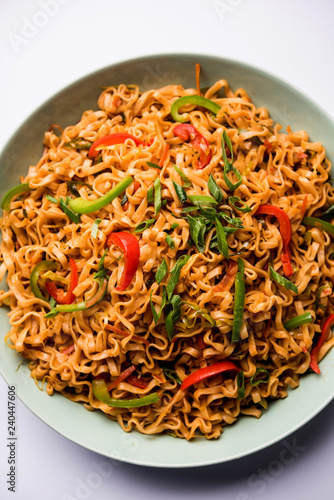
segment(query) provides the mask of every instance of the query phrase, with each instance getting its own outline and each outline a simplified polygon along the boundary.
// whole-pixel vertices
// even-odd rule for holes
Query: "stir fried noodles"
[[[308,371],[321,376],[318,363],[334,343],[330,328],[334,320],[333,294],[334,252],[332,223],[334,192],[329,180],[330,165],[322,143],[309,141],[306,131],[281,131],[281,126],[273,122],[267,109],[256,107],[243,88],[232,91],[225,80],[220,80],[201,93],[197,68],[197,89],[171,85],[143,92],[136,86],[122,84],[105,88],[98,99],[99,111],[85,110],[79,122],[63,129],[53,124],[45,134],[43,156],[2,200],[1,280],[7,274],[8,290],[0,292],[0,305],[8,306],[11,329],[6,337],[7,344],[28,360],[32,378],[45,382],[48,395],[56,391],[72,401],[83,403],[88,410],[100,409],[126,431],[134,429],[146,434],[167,433],[188,439],[201,435],[209,439],[220,437],[225,425],[234,423],[241,414],[259,417],[271,400],[287,397],[288,388],[298,387],[300,375]]]

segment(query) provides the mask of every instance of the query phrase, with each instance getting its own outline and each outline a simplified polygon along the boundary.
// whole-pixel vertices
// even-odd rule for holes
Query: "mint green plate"
[[[0,344],[0,370],[7,383],[16,386],[18,396],[29,409],[52,428],[67,438],[95,452],[127,462],[156,467],[181,467],[206,465],[228,461],[252,453],[270,445],[290,434],[311,419],[332,400],[334,393],[334,348],[321,363],[322,375],[309,374],[303,377],[299,388],[291,392],[285,400],[274,402],[259,420],[249,417],[242,417],[236,424],[226,427],[220,439],[210,442],[203,438],[189,442],[166,435],[146,436],[133,431],[129,434],[123,432],[116,422],[111,421],[100,412],[88,412],[82,405],[71,402],[59,394],[49,397],[45,391],[38,390],[25,363],[16,371],[21,360],[19,355],[9,349],[2,340]],[[43,134],[52,124],[56,123],[63,127],[75,123],[85,109],[96,109],[101,86],[122,83],[137,84],[144,90],[180,83],[187,87],[195,87],[195,63],[202,64],[201,85],[205,87],[222,78],[227,79],[233,90],[243,86],[257,105],[267,107],[273,118],[284,126],[290,125],[293,130],[306,129],[313,141],[320,141],[326,146],[328,158],[333,162],[334,121],[314,102],[298,90],[278,77],[244,63],[216,57],[200,55],[157,55],[126,61],[100,70],[81,79],[62,90],[43,105],[27,119],[4,148],[0,161],[2,182],[0,189],[0,197],[12,186],[19,184],[19,175],[25,175],[29,167],[41,157]],[[10,328],[5,308],[0,308],[0,319],[2,339]]]

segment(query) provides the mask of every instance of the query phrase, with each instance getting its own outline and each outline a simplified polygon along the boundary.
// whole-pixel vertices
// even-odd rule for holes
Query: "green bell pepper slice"
[[[21,193],[33,190],[33,189],[29,187],[29,183],[25,183],[16,186],[12,188],[7,192],[2,200],[1,205],[1,209],[9,211],[10,207],[11,200],[16,196]]]
[[[34,296],[40,299],[48,302],[48,300],[42,293],[38,285],[38,280],[40,276],[41,273],[45,271],[55,271],[57,267],[56,263],[52,261],[45,260],[40,262],[34,267],[34,268],[31,273],[30,278],[30,286]]]
[[[94,396],[100,401],[112,407],[125,408],[134,408],[144,406],[155,403],[159,401],[159,395],[155,392],[143,397],[139,398],[135,398],[126,400],[122,399],[115,399],[110,397],[105,381],[101,379],[95,379],[92,383],[92,388]]]
[[[89,214],[101,209],[113,201],[117,197],[125,191],[128,186],[130,186],[134,179],[130,176],[127,176],[115,186],[104,195],[100,197],[95,200],[86,200],[80,197],[79,198],[71,199],[68,204],[72,211],[76,213],[83,214]]]
[[[185,96],[178,99],[172,104],[171,109],[171,115],[174,120],[183,123],[190,120],[186,117],[178,113],[179,108],[186,104],[194,104],[198,106],[204,107],[212,112],[216,115],[222,107],[211,100],[201,96],[195,95],[188,95],[190,96]]]

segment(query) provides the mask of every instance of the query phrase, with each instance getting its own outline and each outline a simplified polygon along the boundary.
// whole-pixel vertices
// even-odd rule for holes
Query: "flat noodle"
[[[198,168],[198,153],[191,143],[174,135],[175,122],[170,117],[171,105],[179,96],[196,95],[196,90],[173,85],[140,93],[138,86],[107,87],[98,98],[99,111],[86,110],[76,125],[68,126],[61,134],[53,129],[45,133],[43,156],[22,181],[34,189],[13,199],[1,222],[2,234],[0,275],[7,273],[8,291],[0,291],[0,304],[8,306],[11,329],[6,338],[9,345],[29,361],[31,376],[36,380],[45,380],[48,395],[58,391],[70,400],[83,403],[88,410],[100,409],[127,432],[133,429],[146,434],[169,433],[189,440],[197,435],[210,439],[219,437],[225,425],[234,423],[241,414],[260,417],[267,400],[287,397],[287,387],[295,388],[310,365],[310,353],[321,330],[322,316],[334,313],[332,293],[334,271],[333,240],[322,228],[304,226],[302,220],[306,202],[306,215],[311,216],[334,201],[334,192],[329,182],[330,164],[320,143],[311,143],[305,131],[280,133],[281,126],[273,123],[266,108],[256,108],[243,88],[232,92],[225,80],[219,80],[204,95],[222,107],[216,116],[204,108],[189,104],[184,107],[190,122],[209,143],[212,158],[204,169]],[[186,190],[187,195],[209,195],[208,180],[211,173],[224,196],[219,210],[232,217],[241,219],[242,227],[226,235],[231,258],[237,263],[239,255],[245,264],[246,292],[240,342],[231,342],[235,291],[231,279],[225,291],[215,287],[227,273],[229,263],[214,245],[215,231],[214,225],[206,232],[204,252],[199,252],[191,238],[188,220],[173,185],[184,184],[174,165],[187,176],[191,184]],[[51,306],[33,295],[29,281],[32,271],[40,260],[54,260],[65,290],[70,282],[70,257],[75,259],[80,280],[74,292],[77,302],[93,298],[98,289],[94,275],[106,247],[105,266],[109,274],[107,294],[100,302],[87,310],[57,314],[51,318],[44,318]],[[182,298],[181,319],[176,322],[173,342],[167,336],[164,312],[156,325],[152,315],[150,297],[158,313],[169,274],[158,285],[155,275],[164,258],[170,272],[180,255],[191,256],[182,269],[174,293]],[[45,196],[73,198],[68,181],[75,182],[81,197],[92,199],[102,196],[129,174],[135,181],[126,190],[127,202],[123,204],[121,196],[92,214],[83,214],[78,224],[71,221],[58,206]],[[290,219],[292,228],[291,257],[294,274],[291,280],[298,288],[298,295],[271,280],[269,266],[283,276],[281,257],[283,246],[278,220],[272,216],[255,216],[256,209],[264,203],[282,208]],[[124,379],[109,394],[116,399],[129,399],[158,392],[159,402],[138,408],[113,408],[97,399],[92,392],[92,380],[103,377],[109,385],[130,365],[135,365],[137,378],[147,383],[140,387]],[[135,275],[125,292],[115,289],[122,273],[122,253],[116,245],[106,246],[107,235],[120,230],[135,234],[140,244],[140,263]],[[235,372],[220,374],[204,379],[182,392],[177,381],[167,376],[162,369],[168,367],[183,381],[190,373],[228,358],[244,371],[246,396],[239,400]],[[221,138],[224,129],[233,145],[234,165],[242,176],[242,184],[231,194],[224,179]],[[144,142],[136,146],[132,140],[104,147],[93,160],[86,149],[66,144],[79,138],[92,142],[111,134],[125,132]],[[165,206],[155,215],[154,204],[148,202],[147,196],[156,178],[160,179]],[[312,311],[313,322],[288,331],[283,327],[286,321],[306,311]],[[234,212],[226,198],[237,196],[251,207],[251,213]],[[252,378],[260,367],[269,373],[268,379],[256,385]],[[142,232],[134,233],[137,224],[153,218],[155,222]],[[334,339],[330,337],[320,350],[320,359],[332,347]],[[92,225],[97,218],[101,219],[96,237],[92,237]],[[324,283],[330,288],[330,293],[316,295]],[[161,170],[148,166],[148,161],[162,166]],[[197,311],[185,303],[191,303],[207,313]],[[166,240],[167,234],[174,241],[171,247]],[[218,97],[219,89],[224,89],[225,97]],[[39,283],[45,293],[42,275]]]

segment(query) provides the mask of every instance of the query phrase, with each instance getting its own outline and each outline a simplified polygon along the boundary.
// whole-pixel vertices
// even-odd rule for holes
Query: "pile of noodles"
[[[307,194],[307,216],[334,202],[334,192],[328,180],[330,167],[322,144],[309,142],[306,131],[280,133],[280,124],[274,124],[267,109],[256,107],[242,88],[232,92],[225,80],[219,80],[203,94],[222,108],[216,116],[204,108],[188,105],[182,111],[188,111],[189,121],[210,143],[213,158],[204,169],[196,169],[196,152],[191,144],[176,137],[172,130],[177,125],[170,116],[171,104],[179,97],[196,93],[177,84],[141,93],[138,87],[122,85],[106,88],[98,98],[99,111],[86,110],[78,123],[60,131],[54,127],[45,134],[43,156],[22,181],[35,189],[14,199],[10,211],[4,213],[1,224],[2,233],[0,277],[7,275],[8,291],[0,291],[0,303],[9,307],[10,331],[6,338],[8,345],[28,360],[32,378],[45,381],[48,395],[58,391],[71,400],[83,403],[88,410],[100,409],[127,431],[134,429],[146,434],[166,432],[188,439],[200,435],[210,439],[219,437],[225,425],[234,423],[241,414],[259,417],[268,401],[286,397],[288,387],[295,388],[310,365],[310,352],[320,332],[323,318],[334,312],[332,296],[321,297],[321,307],[315,308],[317,290],[327,282],[332,288],[334,272],[333,242],[328,234],[317,228],[307,228],[302,223],[302,204]],[[235,291],[215,292],[214,288],[227,272],[228,261],[209,245],[214,229],[207,233],[204,253],[199,252],[190,237],[189,226],[172,183],[183,183],[172,165],[177,165],[192,182],[187,194],[209,195],[208,178],[211,173],[224,194],[221,210],[232,211],[226,199],[233,194],[239,197],[253,209],[250,213],[239,213],[244,228],[226,236],[232,260],[242,258],[245,264],[246,294],[240,343],[231,343]],[[137,236],[140,246],[140,263],[134,278],[125,291],[114,290],[122,272],[123,254],[117,246],[108,247],[104,264],[110,274],[107,293],[103,300],[88,310],[59,314],[52,318],[44,318],[50,306],[33,295],[29,281],[31,273],[38,262],[47,259],[57,263],[57,274],[66,280],[70,275],[69,257],[74,257],[79,273],[79,283],[74,292],[79,302],[93,297],[98,289],[94,274],[106,247],[106,238],[112,231],[132,231],[139,223],[154,218],[155,223]],[[170,271],[178,257],[186,253],[191,257],[183,268],[175,291],[184,302],[191,302],[208,311],[217,325],[211,326],[205,317],[182,305],[182,319],[176,323],[173,342],[168,339],[163,314],[157,326],[153,320],[150,299],[158,312],[165,281],[158,285],[155,274],[164,257]],[[102,196],[127,175],[131,175],[140,187],[134,191],[134,182],[126,191],[128,203],[121,205],[121,196],[99,211],[81,216],[81,223],[75,224],[45,195],[73,197],[66,181],[76,180],[93,186],[77,185],[81,197],[91,199]],[[160,398],[157,403],[139,408],[111,408],[93,396],[92,381],[100,377],[113,382],[128,365],[136,365],[136,375],[149,383],[144,390],[124,380],[111,391],[112,398],[134,398],[156,391]],[[275,283],[269,276],[268,265],[283,275],[281,260],[282,241],[276,217],[254,216],[258,206],[269,203],[282,208],[289,216],[292,227],[291,255],[294,272],[292,280],[298,288],[298,295]],[[245,378],[245,396],[240,400],[235,374],[221,374],[206,379],[181,392],[178,381],[165,376],[163,366],[173,370],[182,381],[195,370],[225,359],[230,360],[243,370]],[[87,150],[64,145],[79,137],[91,142],[115,132],[128,132],[146,143],[137,147],[132,140],[103,149],[96,159],[90,158]],[[225,129],[233,145],[234,164],[244,180],[234,193],[229,191],[224,181],[221,138]],[[162,198],[168,202],[155,217],[153,204],[148,204],[147,193],[158,176],[162,183]],[[289,332],[283,327],[285,321],[310,310],[314,321]],[[253,386],[249,382],[259,366],[270,373],[269,381]],[[147,162],[159,163],[168,145],[169,149],[161,170],[150,167]],[[330,337],[321,348],[320,360],[334,343]],[[92,225],[97,218],[101,219],[96,238],[92,237]],[[127,336],[110,331],[105,325],[111,325],[126,332]],[[165,240],[168,233],[176,246],[172,249]],[[204,348],[198,346],[198,334],[203,334]],[[269,152],[263,143],[266,139],[272,144]],[[312,233],[306,244],[305,232]]]

